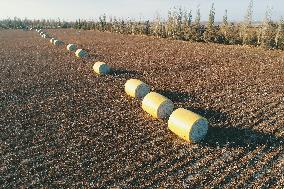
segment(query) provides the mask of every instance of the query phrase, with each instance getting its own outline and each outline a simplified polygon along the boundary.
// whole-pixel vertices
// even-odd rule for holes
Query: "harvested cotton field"
[[[255,48],[210,44],[194,43],[141,36],[135,36],[68,29],[64,30],[45,30],[48,34],[68,43],[74,43],[88,52],[89,58],[78,58],[63,45],[59,46],[51,45],[48,39],[41,38],[36,31],[0,30],[0,176],[0,188],[136,188],[166,187],[171,188],[265,188],[284,187],[284,153],[283,149],[284,121],[283,87],[284,79],[284,53],[279,51],[267,51]],[[147,84],[154,91],[170,99],[176,108],[185,108],[206,118],[209,123],[208,132],[204,140],[196,144],[192,144],[178,137],[167,128],[167,120],[155,119],[142,110],[140,99],[134,99],[125,93],[124,86],[127,80],[132,78],[139,79]],[[102,76],[95,74],[92,67],[98,61],[104,62],[112,68],[111,74]]]

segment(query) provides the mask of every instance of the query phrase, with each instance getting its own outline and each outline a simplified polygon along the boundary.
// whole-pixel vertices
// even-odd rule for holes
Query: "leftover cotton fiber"
[[[79,50],[76,50],[75,55],[76,53],[76,56],[80,58],[87,57],[88,55],[88,54],[85,50],[81,49],[77,49]]]
[[[142,102],[142,109],[151,115],[156,118],[165,118],[169,117],[173,110],[174,106],[173,102],[167,98],[162,95],[155,92],[149,92],[144,98]]]
[[[208,129],[208,120],[199,115],[186,109],[180,108],[176,110],[170,115],[168,122],[168,128],[174,133],[183,139],[192,143],[196,143],[200,141],[206,136]]]
[[[125,84],[125,92],[130,96],[135,98],[142,99],[150,92],[150,87],[148,85],[141,81],[137,79],[129,79]]]
[[[93,65],[93,69],[95,72],[96,73],[100,75],[105,75],[111,72],[109,71],[111,70],[109,66],[103,62],[97,62]]]

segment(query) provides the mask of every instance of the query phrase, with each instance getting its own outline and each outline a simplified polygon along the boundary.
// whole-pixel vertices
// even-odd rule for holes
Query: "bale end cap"
[[[174,106],[173,102],[167,98],[155,92],[150,92],[143,98],[142,103],[142,109],[154,117],[157,118],[161,119],[169,117],[173,110]]]
[[[199,115],[195,113],[188,110],[181,108],[179,108],[173,112],[170,116],[168,122],[168,127],[170,130],[181,138],[192,143],[197,143],[201,141],[206,136],[208,129],[208,120]]]
[[[141,81],[137,79],[129,79],[125,84],[125,92],[130,96],[134,98],[143,99],[150,91],[150,87],[148,85]]]

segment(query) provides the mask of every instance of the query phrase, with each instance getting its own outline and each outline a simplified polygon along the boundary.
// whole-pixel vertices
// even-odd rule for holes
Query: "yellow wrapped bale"
[[[43,34],[42,37],[45,38],[49,38],[48,34]]]
[[[88,54],[85,50],[81,49],[77,49],[75,53],[77,57],[81,58],[89,56],[88,55]]]
[[[103,62],[97,62],[93,65],[93,69],[95,72],[96,73],[100,75],[105,75],[111,72],[109,71],[111,70],[109,66]]]
[[[151,115],[156,118],[166,118],[172,113],[174,106],[173,102],[167,98],[155,92],[149,92],[144,98],[142,102],[142,109]]]
[[[168,122],[168,128],[174,133],[185,140],[190,142],[192,143],[196,143],[200,141],[206,136],[208,129],[208,120],[199,115],[186,109],[180,108],[176,110],[170,115]]]
[[[63,45],[65,43],[63,41],[59,40],[54,40],[53,44],[57,46],[59,45]]]
[[[148,85],[141,81],[137,79],[130,79],[126,82],[125,87],[125,92],[130,96],[136,98],[143,99],[150,91],[150,87]]]
[[[67,46],[67,50],[72,51],[76,51],[77,50],[77,46],[74,44],[68,44]]]
[[[50,41],[50,43],[54,44],[54,42],[55,38],[51,38]]]

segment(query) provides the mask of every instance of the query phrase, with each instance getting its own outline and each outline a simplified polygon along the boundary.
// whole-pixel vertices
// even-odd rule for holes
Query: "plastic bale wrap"
[[[174,133],[183,139],[192,143],[196,143],[200,141],[206,136],[208,129],[208,120],[199,115],[186,109],[180,108],[176,110],[170,115],[168,122],[168,128]]]
[[[94,72],[100,75],[105,75],[111,72],[109,71],[111,70],[109,66],[103,62],[96,62],[93,66],[93,68]]]
[[[81,49],[77,49],[75,53],[77,57],[81,58],[89,56],[88,55],[88,54],[85,50]]]
[[[60,40],[54,40],[53,44],[57,46],[65,44],[64,43],[64,42]]]
[[[67,50],[72,51],[76,51],[77,50],[77,46],[74,44],[68,44],[67,46]]]
[[[150,91],[150,87],[148,85],[141,81],[137,79],[129,79],[125,84],[125,92],[130,96],[136,98],[143,99]]]
[[[173,102],[167,98],[155,92],[150,92],[143,98],[142,105],[142,109],[154,117],[160,119],[169,117],[173,110],[174,106]]]

